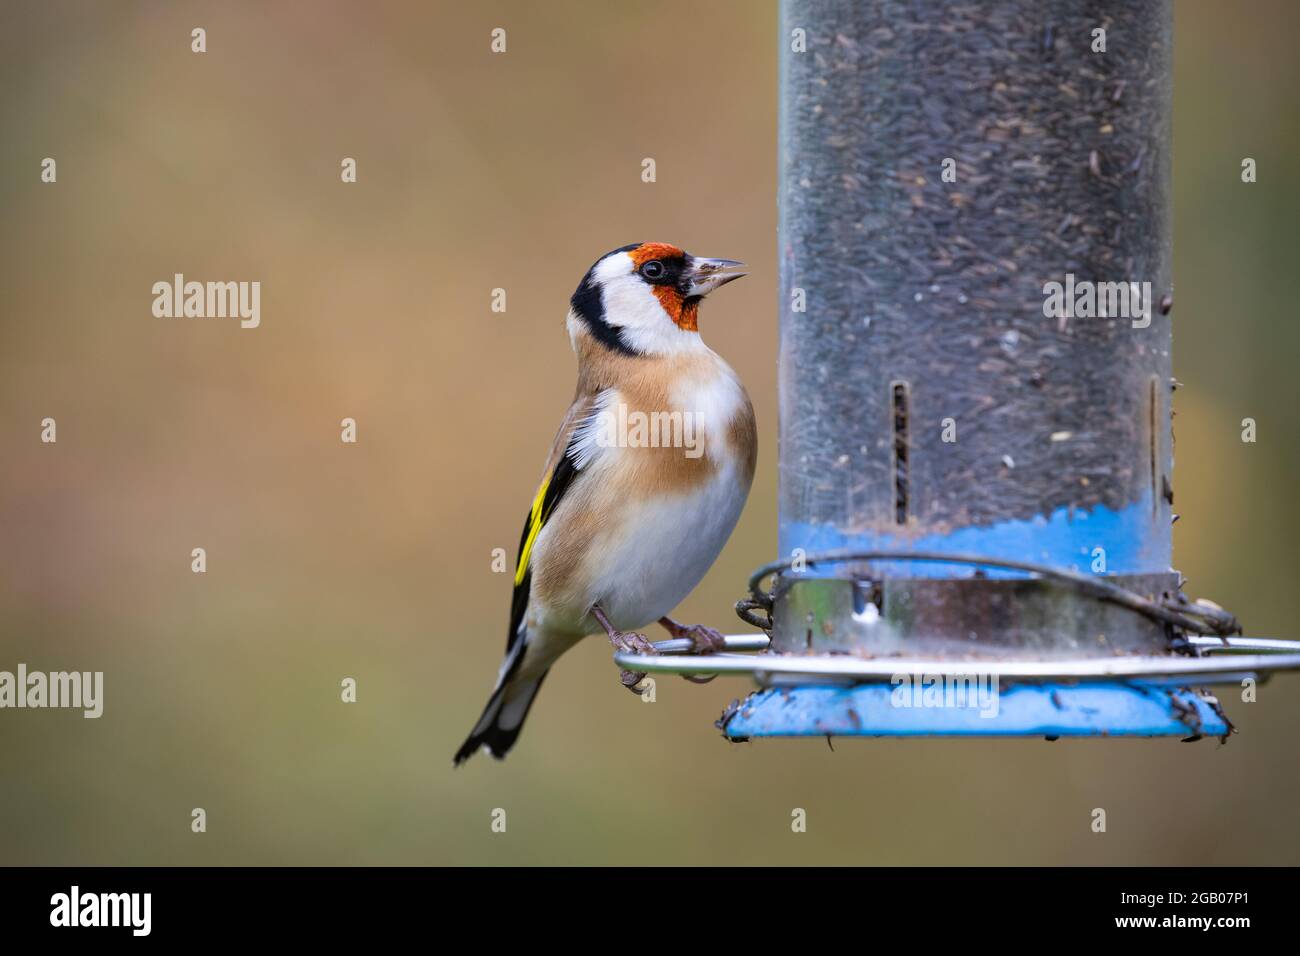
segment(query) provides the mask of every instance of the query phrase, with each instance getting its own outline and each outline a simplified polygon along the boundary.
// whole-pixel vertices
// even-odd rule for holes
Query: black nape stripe
[[[634,243],[613,250],[591,267],[580,283],[571,300],[571,308],[586,324],[592,335],[606,347],[628,355],[639,354],[624,343],[618,329],[606,321],[600,287],[593,281],[593,273],[598,263],[610,255],[621,252],[628,252],[639,247],[642,243]]]
[[[572,310],[583,320],[591,334],[600,342],[608,348],[629,355],[636,355],[636,352],[624,343],[618,329],[605,320],[601,291],[598,285],[592,282],[589,273],[571,299]]]

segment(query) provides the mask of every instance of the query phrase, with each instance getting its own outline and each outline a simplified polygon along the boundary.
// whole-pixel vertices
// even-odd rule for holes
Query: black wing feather
[[[566,450],[548,478],[541,505],[536,517],[538,533],[549,519],[555,508],[572,485],[579,472],[571,457],[572,443]],[[531,583],[531,559],[529,565],[518,580],[513,589],[510,621],[506,649],[507,656],[522,637],[521,625],[527,608]],[[534,515],[531,508],[523,527],[516,566],[516,575],[521,562],[525,559],[524,550],[533,529]]]

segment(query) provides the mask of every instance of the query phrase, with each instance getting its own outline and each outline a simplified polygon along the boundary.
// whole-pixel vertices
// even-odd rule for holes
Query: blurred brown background
[[[655,239],[751,263],[754,274],[708,302],[703,334],[746,378],[763,427],[759,478],[736,536],[679,616],[729,628],[746,573],[775,551],[775,8],[760,2],[584,3],[5,3],[0,37],[0,285],[0,668],[105,670],[105,713],[0,710],[0,863],[1300,863],[1300,772],[1294,735],[1300,720],[1300,679],[1275,678],[1252,705],[1227,699],[1241,733],[1226,746],[1168,741],[1006,742],[863,740],[724,743],[710,723],[743,684],[660,681],[657,704],[642,704],[619,687],[602,641],[580,646],[553,673],[516,751],[503,765],[480,757],[453,774],[449,759],[480,710],[503,651],[510,580],[489,570],[493,547],[513,552],[546,448],[572,391],[572,362],[562,325],[567,298],[592,259],[623,243]],[[1237,5],[1178,0],[1175,92],[1177,467],[1176,561],[1197,593],[1237,610],[1253,635],[1293,637],[1300,445],[1293,282],[1300,214],[1298,6],[1285,0]],[[191,279],[262,281],[262,321],[153,319],[151,284],[179,272]],[[340,443],[339,419],[359,421],[359,444]],[[508,53],[489,54],[489,30],[507,28]],[[1240,183],[1241,157],[1258,159],[1259,183]],[[1258,444],[1238,440],[1243,416],[1259,420]],[[343,677],[358,679],[359,703],[339,703]],[[508,313],[489,312],[491,288],[508,289]],[[208,833],[190,833],[190,808],[207,809]],[[58,419],[58,444],[38,440],[43,417]],[[344,156],[358,159],[358,184],[339,182]],[[191,548],[207,548],[208,573],[190,573]],[[1092,834],[1089,812],[1106,807],[1110,832]],[[791,808],[808,810],[808,833],[790,833]],[[190,53],[192,27],[206,27],[208,53]],[[38,180],[43,157],[57,159],[58,184]],[[506,835],[488,829],[494,807],[509,812]],[[658,183],[639,181],[645,156],[658,161]]]

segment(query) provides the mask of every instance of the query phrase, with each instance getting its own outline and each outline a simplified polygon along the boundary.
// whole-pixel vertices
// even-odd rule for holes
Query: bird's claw
[[[698,675],[682,674],[678,676],[691,683],[698,684],[705,684],[710,683],[719,676],[716,674]]]
[[[692,653],[699,655],[708,655],[726,651],[726,637],[720,632],[704,625],[683,625],[668,617],[660,618],[660,623],[675,638],[685,638],[690,640]],[[680,674],[684,679],[690,682],[700,684],[708,683],[715,679],[718,674],[704,675]]]
[[[645,655],[655,655],[659,653],[653,643],[643,634],[632,632],[617,632],[613,638],[615,646],[620,651]]]
[[[724,635],[717,630],[704,625],[680,625],[673,622],[672,626],[668,628],[673,637],[690,639],[692,643],[692,652],[700,655],[718,653],[726,651],[726,640]]]
[[[610,641],[618,652],[655,655],[659,652],[644,635],[638,633],[616,632],[610,635]],[[620,673],[620,682],[629,690],[638,695],[642,694],[646,687],[647,674],[643,672],[635,672],[623,669]]]
[[[692,639],[694,651],[699,654],[707,654],[720,653],[726,650],[726,639],[722,633],[712,628],[702,625],[694,625],[688,629],[688,636]]]

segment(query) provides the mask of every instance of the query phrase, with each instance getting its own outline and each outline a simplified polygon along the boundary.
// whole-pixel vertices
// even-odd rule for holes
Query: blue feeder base
[[[733,740],[772,736],[1040,736],[1050,739],[1063,736],[1226,736],[1232,728],[1219,709],[1194,691],[1137,683],[1098,682],[1082,684],[1022,684],[1005,687],[981,700],[973,687],[964,706],[926,701],[921,690],[877,684],[767,688],[753,693],[723,720],[723,734]]]

